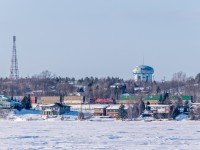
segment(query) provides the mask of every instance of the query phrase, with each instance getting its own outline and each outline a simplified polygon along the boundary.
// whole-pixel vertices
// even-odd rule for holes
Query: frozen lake
[[[200,122],[190,121],[180,121],[182,122],[170,121],[144,122],[142,121],[108,121],[103,121],[0,121],[0,149],[49,149],[71,149],[82,150],[94,149],[98,150],[107,149],[114,150],[131,149],[140,149],[145,150],[149,149],[155,150],[166,149],[170,150],[179,149],[199,149],[200,145]]]

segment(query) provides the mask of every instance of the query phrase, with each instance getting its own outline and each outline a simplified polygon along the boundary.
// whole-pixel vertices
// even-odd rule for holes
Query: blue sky
[[[103,77],[112,76],[127,79],[132,79],[132,69],[136,66],[142,64],[142,60],[144,55],[144,64],[154,67],[156,80],[162,80],[165,76],[166,80],[170,80],[173,74],[179,71],[183,71],[189,76],[195,76],[199,72],[198,62],[200,54],[200,0],[195,0],[190,1],[186,0],[145,0],[77,0],[19,0],[15,1],[9,0],[0,0],[0,62],[1,77],[9,76],[10,72],[10,67],[12,47],[12,36],[17,35],[17,51],[20,76],[24,77],[38,74],[44,70],[48,70],[54,73],[58,76],[64,76],[79,78],[88,76]]]

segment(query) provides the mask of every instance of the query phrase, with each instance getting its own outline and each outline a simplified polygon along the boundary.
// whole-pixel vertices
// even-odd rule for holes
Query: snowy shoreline
[[[77,119],[77,111],[73,111],[64,115],[53,118],[49,118],[44,120],[41,116],[40,111],[30,110],[22,110],[22,111],[9,114],[7,119],[0,119],[0,141],[1,149],[39,149],[52,150],[56,149],[65,150],[73,149],[90,150],[98,150],[102,149],[111,150],[130,150],[134,149],[143,150],[155,150],[166,149],[170,150],[179,149],[198,149],[200,145],[200,128],[199,130],[200,121],[182,120],[183,121],[167,120],[158,120],[149,122],[143,121],[127,121],[117,120],[113,118],[105,118],[93,117],[87,120],[81,121]],[[60,120],[63,116],[67,119]]]

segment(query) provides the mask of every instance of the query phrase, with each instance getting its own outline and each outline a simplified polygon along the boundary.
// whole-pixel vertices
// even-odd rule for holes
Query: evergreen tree
[[[164,95],[164,99],[163,97],[164,101],[168,98],[169,98],[169,93],[165,92]]]
[[[184,106],[189,106],[189,101],[187,99],[184,104]]]
[[[140,100],[139,107],[139,114],[141,115],[145,109],[145,105],[143,101],[144,100]]]
[[[32,108],[31,102],[30,95],[26,96],[22,99],[21,103],[22,107],[23,108],[29,110],[31,108]]]
[[[123,119],[125,119],[127,115],[126,116],[126,112],[124,108],[125,106],[121,104],[118,111],[118,118]]]
[[[16,109],[19,111],[21,111],[22,108],[23,110],[22,105],[18,105],[13,108]]]
[[[149,112],[150,109],[150,105],[149,107],[150,103],[151,102],[147,101],[146,107],[146,111],[147,109]]]
[[[161,91],[160,87],[158,85],[156,91],[158,95]]]
[[[159,102],[159,104],[163,104],[163,97],[164,96],[160,95]]]
[[[168,115],[168,119],[173,119],[171,118],[175,119],[173,118],[174,116],[173,115],[175,107],[174,105],[170,105],[169,110],[170,108]]]
[[[171,103],[169,95],[170,94],[166,92],[164,95],[163,101],[163,105],[164,104],[170,105]]]
[[[180,114],[179,110],[179,106],[177,105],[173,107],[172,116],[173,120],[174,119]]]

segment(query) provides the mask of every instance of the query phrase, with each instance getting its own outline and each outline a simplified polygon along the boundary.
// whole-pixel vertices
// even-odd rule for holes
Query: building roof
[[[135,100],[139,101],[140,100],[140,96],[133,95],[127,96],[123,96],[122,94],[119,98],[119,100]],[[158,95],[154,95],[156,96],[144,96],[144,100],[149,100],[147,101],[155,100],[159,100],[160,98],[160,96]]]
[[[109,109],[114,110],[119,109],[121,105],[113,105],[108,107],[105,109]],[[124,109],[128,109],[128,106],[127,105],[123,105],[125,106]]]
[[[169,99],[172,100],[178,100],[179,98],[184,101],[189,100],[193,101],[191,100],[193,100],[193,96],[185,95],[181,95],[183,96],[169,96]],[[132,100],[139,101],[140,99],[140,97],[136,95],[131,95],[127,96],[121,95],[119,98],[119,100]],[[164,98],[159,95],[153,95],[151,96],[144,96],[144,100],[147,101],[155,101],[164,100],[162,99]]]
[[[137,96],[131,95],[127,96],[121,95],[119,98],[119,100],[139,100],[139,97]]]
[[[154,69],[152,67],[144,65],[142,65],[135,67],[133,70],[133,74],[153,74],[154,73]]]
[[[113,99],[109,98],[104,99],[106,98],[99,98],[94,101],[97,103],[113,103]]]
[[[0,99],[2,100],[9,101],[10,99],[10,98],[3,95],[0,95]]]
[[[171,105],[165,105],[160,104],[156,105],[147,105],[150,107],[169,107]]]
[[[172,96],[171,95],[170,100],[178,100],[180,98],[182,100],[193,100],[193,97],[188,95],[184,95],[180,96]]]
[[[44,107],[53,107],[57,105],[57,106],[62,107],[71,107],[71,106],[63,104],[57,103],[53,103],[55,104],[42,105],[39,106]]]
[[[108,107],[108,105],[104,106],[106,105],[97,105],[99,106],[95,106],[94,109],[104,109]]]
[[[114,106],[110,106],[105,109],[119,109],[120,105],[112,105]]]
[[[146,96],[145,95],[144,100],[152,101],[150,100],[159,100],[160,98],[160,96],[159,95],[156,95],[152,96]]]

